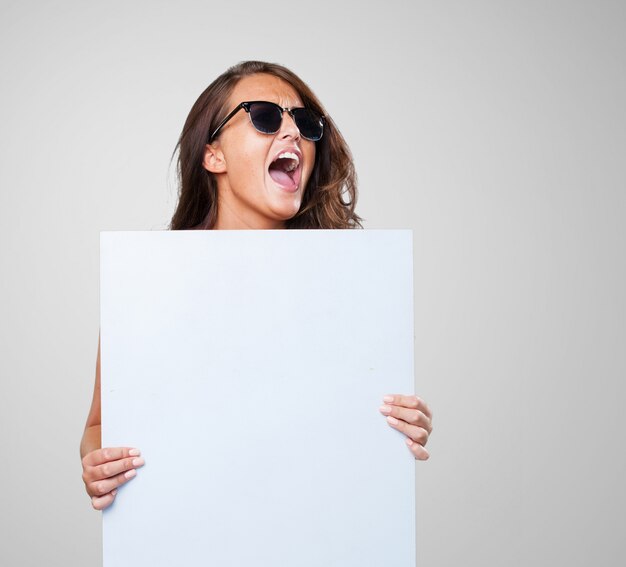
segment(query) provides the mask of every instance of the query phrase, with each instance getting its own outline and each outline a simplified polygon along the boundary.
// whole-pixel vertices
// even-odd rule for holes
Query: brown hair
[[[361,219],[354,211],[357,195],[356,175],[350,150],[338,129],[310,88],[290,70],[278,64],[256,61],[244,61],[230,68],[210,84],[195,102],[187,118],[174,152],[178,151],[177,168],[179,187],[179,198],[178,205],[170,224],[170,229],[213,228],[217,218],[217,183],[215,177],[202,166],[208,135],[215,129],[230,109],[225,108],[233,88],[245,76],[260,73],[271,74],[287,82],[296,90],[305,107],[313,109],[326,116],[324,135],[316,144],[316,156],[312,173],[305,189],[300,209],[297,214],[286,222],[286,228],[355,228],[361,226]]]

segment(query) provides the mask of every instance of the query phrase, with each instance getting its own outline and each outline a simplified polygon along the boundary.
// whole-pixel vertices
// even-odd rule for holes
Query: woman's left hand
[[[432,429],[432,412],[426,403],[421,399],[415,396],[396,395],[383,396],[384,405],[379,408],[381,413],[386,416],[389,425],[407,436],[406,443],[415,458],[419,460],[426,460],[430,457],[425,447]]]

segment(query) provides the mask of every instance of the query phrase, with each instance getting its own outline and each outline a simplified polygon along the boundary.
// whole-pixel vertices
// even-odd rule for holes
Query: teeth
[[[292,161],[288,165],[285,171],[289,172],[294,170],[298,167],[299,163],[299,158],[296,153],[290,152],[283,152],[278,155],[277,159],[286,158],[284,159],[289,159]]]

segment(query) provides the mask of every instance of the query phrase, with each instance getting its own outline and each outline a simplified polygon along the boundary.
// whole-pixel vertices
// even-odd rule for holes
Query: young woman
[[[230,68],[202,93],[190,111],[178,143],[179,202],[170,226],[171,230],[192,229],[222,229],[359,228],[361,219],[354,212],[356,197],[356,178],[350,152],[339,131],[309,87],[291,71],[279,65],[255,61],[247,61]],[[101,448],[100,373],[100,346],[98,346],[94,394],[81,445],[83,479],[94,508],[100,510],[112,504],[120,485],[133,478],[144,462],[138,449],[126,447]],[[427,404],[415,395],[386,395],[380,410],[389,425],[405,434],[408,447],[415,459],[425,460],[430,456],[424,447],[432,430],[432,414]]]

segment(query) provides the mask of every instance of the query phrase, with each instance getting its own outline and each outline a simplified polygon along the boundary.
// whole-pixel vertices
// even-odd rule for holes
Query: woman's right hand
[[[83,472],[82,476],[86,490],[92,501],[93,509],[102,510],[111,505],[116,496],[118,487],[135,477],[137,473],[136,468],[144,465],[144,460],[140,455],[140,450],[127,447],[108,447],[94,450],[85,455],[82,460]]]

